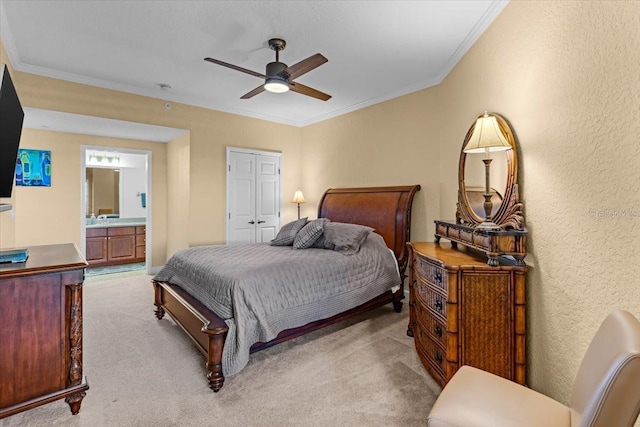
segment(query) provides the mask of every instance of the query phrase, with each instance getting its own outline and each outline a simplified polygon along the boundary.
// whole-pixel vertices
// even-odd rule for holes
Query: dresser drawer
[[[427,312],[427,310],[420,304],[416,304],[415,308],[418,325],[418,329],[422,330],[434,340],[436,341],[445,348],[447,347],[447,330],[446,325],[443,321]]]
[[[443,379],[446,378],[446,360],[445,356],[446,354],[445,350],[428,336],[425,332],[418,328],[417,334],[415,336],[415,340],[416,350],[420,353],[421,359],[427,363],[435,372],[439,376]]]
[[[108,235],[111,236],[135,235],[135,227],[110,227],[112,228],[108,228]]]
[[[447,316],[446,303],[447,297],[442,294],[440,290],[429,285],[418,279],[417,279],[414,284],[416,296],[418,303],[422,304],[432,312],[437,314],[446,320]]]
[[[418,256],[415,260],[415,271],[416,275],[428,283],[433,285],[441,289],[446,293],[448,292],[448,277],[446,271],[438,265],[431,262],[427,259]]]

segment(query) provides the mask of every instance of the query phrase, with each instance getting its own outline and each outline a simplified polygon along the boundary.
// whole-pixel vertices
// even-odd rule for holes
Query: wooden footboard
[[[178,286],[162,282],[152,281],[155,289],[155,311],[157,319],[161,320],[166,312],[184,330],[204,355],[206,359],[206,366],[209,372],[207,376],[209,386],[214,392],[218,392],[224,384],[224,375],[222,369],[222,354],[228,330],[226,322],[200,303]],[[256,343],[251,347],[251,353],[259,351],[350,318],[359,314],[388,303],[392,303],[395,311],[400,313],[402,306],[401,301],[404,297],[404,287],[401,285],[399,290],[394,293],[389,291],[355,308],[328,318],[309,323],[303,326],[283,331],[272,341]]]
[[[207,376],[210,388],[215,392],[219,391],[222,387],[224,382],[224,377],[222,369],[222,353],[228,330],[227,323],[179,287],[171,284],[153,281],[155,297],[154,301],[156,318],[160,320],[164,317],[165,311],[183,329],[205,356],[207,361],[206,366],[209,372]]]

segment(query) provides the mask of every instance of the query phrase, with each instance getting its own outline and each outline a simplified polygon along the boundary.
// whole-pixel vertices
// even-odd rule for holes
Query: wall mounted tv
[[[7,198],[11,197],[13,187],[17,155],[22,129],[24,117],[24,113],[7,67],[3,64],[0,87],[0,198]]]

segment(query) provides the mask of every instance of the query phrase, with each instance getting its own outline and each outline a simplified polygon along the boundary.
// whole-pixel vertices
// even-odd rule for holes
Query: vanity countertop
[[[144,218],[120,218],[122,219],[95,220],[95,224],[87,223],[86,226],[87,229],[98,228],[107,228],[122,227],[141,226],[145,226],[146,222]]]

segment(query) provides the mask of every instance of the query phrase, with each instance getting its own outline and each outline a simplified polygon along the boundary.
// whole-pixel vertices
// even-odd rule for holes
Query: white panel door
[[[256,242],[268,242],[274,239],[279,229],[280,193],[280,177],[279,173],[280,167],[280,158],[275,156],[261,155],[257,155],[256,174]]]
[[[232,149],[227,149],[227,202],[228,208],[227,243],[244,243],[267,242],[274,239],[280,227],[280,208],[281,204],[280,181],[280,156],[262,152],[236,151]]]
[[[229,210],[228,221],[228,243],[250,243],[255,241],[255,155],[246,153],[233,152],[229,157],[228,162],[228,177],[229,195],[228,206]]]

